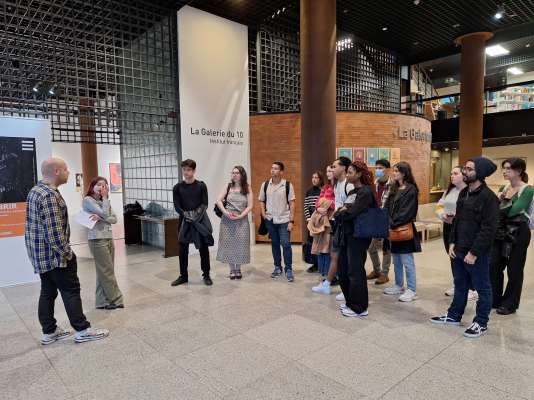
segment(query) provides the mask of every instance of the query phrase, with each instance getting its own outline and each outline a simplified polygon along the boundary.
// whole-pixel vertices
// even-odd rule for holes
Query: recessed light
[[[429,72],[433,72],[434,70],[435,69],[431,68],[430,67]]]
[[[382,30],[382,31],[386,31],[389,29],[387,27],[383,27]]]
[[[509,54],[509,50],[506,49],[500,45],[496,45],[488,47],[485,50],[487,55],[488,55],[492,57]]]
[[[343,13],[347,14],[345,13],[348,13],[348,9],[344,9],[343,12]]]
[[[494,16],[494,18],[500,20],[498,19],[502,19],[503,15],[503,13],[501,12],[497,12]]]
[[[532,45],[529,43],[528,43],[524,46],[528,48]]]
[[[419,42],[417,41],[412,44],[417,46],[418,44],[419,46]]]
[[[451,26],[454,28],[458,28],[461,26],[459,25],[461,24],[457,23]]]
[[[523,70],[520,69],[516,67],[512,67],[506,70],[513,75],[520,75],[524,73]]]

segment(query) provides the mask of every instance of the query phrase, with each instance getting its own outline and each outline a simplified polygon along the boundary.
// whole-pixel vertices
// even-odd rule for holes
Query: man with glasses
[[[391,252],[389,242],[388,240],[378,239],[373,239],[369,247],[368,251],[373,267],[373,271],[366,276],[368,280],[376,279],[375,281],[375,285],[381,285],[389,282],[388,274],[391,262]],[[389,173],[391,167],[389,160],[381,159],[375,162],[375,174],[376,178],[375,183],[377,201],[379,206],[383,208],[389,196],[391,181]],[[378,255],[380,249],[382,249],[383,259],[381,265],[379,254]]]
[[[448,310],[447,314],[431,318],[431,323],[440,324],[459,325],[466,307],[469,290],[472,284],[477,292],[479,297],[476,308],[476,315],[472,323],[464,333],[464,336],[472,338],[478,337],[487,332],[487,326],[492,305],[492,289],[490,279],[490,254],[497,228],[498,210],[498,199],[491,189],[485,183],[484,179],[494,173],[497,167],[491,160],[483,157],[478,157],[467,161],[462,171],[464,180],[469,185],[461,191],[458,198],[455,218],[451,230],[449,254],[453,261],[453,271],[455,292],[452,303]]]

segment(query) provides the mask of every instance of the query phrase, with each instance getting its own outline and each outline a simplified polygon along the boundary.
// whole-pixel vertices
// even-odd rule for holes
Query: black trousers
[[[368,291],[365,264],[367,256],[367,251],[372,239],[359,239],[350,235],[345,238],[345,242],[341,247],[338,258],[338,271],[340,286],[345,298],[346,305],[355,312],[359,314],[367,310],[368,306]]]
[[[444,223],[443,226],[443,241],[445,249],[447,255],[448,257],[450,244],[450,239],[452,227],[452,224]],[[453,269],[454,260],[449,257],[451,266],[451,272]]]
[[[41,289],[38,307],[38,315],[44,335],[54,333],[57,327],[54,312],[55,300],[59,292],[63,300],[64,306],[71,325],[77,331],[82,331],[90,327],[90,323],[87,320],[83,312],[80,291],[80,286],[79,279],[77,275],[77,263],[75,255],[71,260],[67,262],[67,267],[63,268],[56,268],[50,271],[40,274],[41,284]]]
[[[522,223],[517,233],[516,240],[512,248],[510,257],[507,261],[502,255],[502,249],[504,242],[500,241],[495,241],[493,246],[491,258],[491,269],[490,269],[493,294],[493,308],[505,307],[511,310],[515,310],[519,308],[522,289],[527,251],[531,237],[531,232],[527,223]],[[507,270],[508,281],[503,295],[504,277],[504,270]]]
[[[180,275],[187,278],[188,276],[188,266],[189,248],[189,244],[179,243],[179,261]],[[203,277],[209,277],[210,273],[210,265],[209,246],[204,246],[199,249],[201,261],[201,269],[203,273]]]

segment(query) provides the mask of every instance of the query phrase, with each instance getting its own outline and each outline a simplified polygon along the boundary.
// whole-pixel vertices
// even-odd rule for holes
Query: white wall
[[[74,222],[72,216],[76,213],[80,211],[83,197],[83,192],[76,192],[75,173],[82,173],[81,150],[81,145],[77,143],[52,142],[52,155],[63,159],[67,162],[70,172],[69,182],[59,188],[67,204],[69,210],[71,230],[71,244],[87,243],[87,232],[85,228]],[[111,145],[97,144],[98,174],[109,180],[109,163],[120,163],[120,146],[116,145]],[[113,235],[115,239],[124,238],[123,215],[122,217],[123,203],[123,198],[122,193],[110,193],[110,198],[112,207],[118,218],[118,222],[113,227]]]
[[[38,276],[34,272],[33,268],[28,258],[25,244],[24,235],[20,236],[0,238],[0,287],[32,282],[38,280]],[[49,120],[6,117],[0,117],[0,135],[10,137],[22,137],[35,138],[36,148],[37,175],[39,180],[42,178],[39,166],[46,158],[50,157],[51,151],[51,128]]]

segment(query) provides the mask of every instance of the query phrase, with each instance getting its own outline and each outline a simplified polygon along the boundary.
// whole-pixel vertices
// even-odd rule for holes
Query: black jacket
[[[451,231],[451,238],[450,242],[455,245],[455,250],[464,253],[470,252],[477,257],[483,254],[489,254],[496,233],[498,222],[498,199],[491,189],[483,182],[480,187],[469,193],[469,187],[464,188],[460,193],[458,199],[456,213]]]
[[[349,193],[345,204],[347,208],[343,211],[339,211],[335,216],[336,223],[338,223],[346,238],[347,237],[353,234],[354,228],[354,219],[371,207],[376,203],[375,196],[370,186],[365,185],[361,187],[353,189]]]
[[[410,240],[399,242],[391,242],[391,252],[395,254],[408,254],[422,251],[421,250],[421,245],[417,235],[415,226],[413,222],[416,220],[418,209],[418,189],[413,185],[406,182],[406,189],[399,191],[396,193],[390,193],[385,206],[388,210],[390,221],[390,228],[395,228],[412,222],[412,226],[414,233],[414,237]]]

